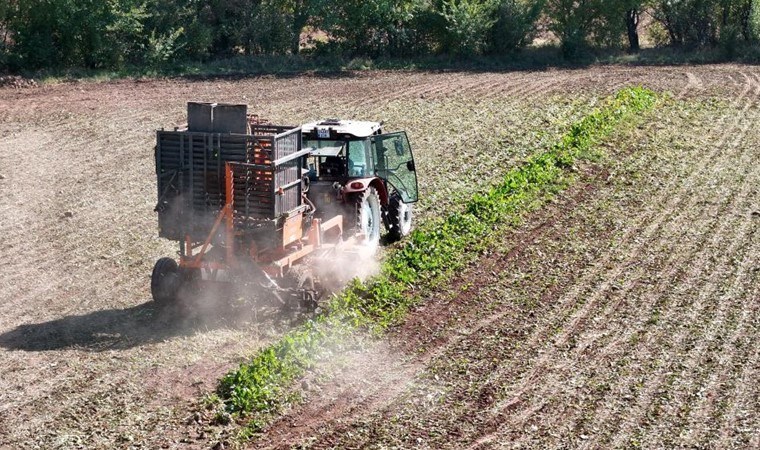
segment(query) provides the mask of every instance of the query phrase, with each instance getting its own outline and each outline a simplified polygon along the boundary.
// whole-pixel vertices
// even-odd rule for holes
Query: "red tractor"
[[[300,127],[272,125],[247,113],[247,106],[209,103],[188,103],[188,125],[171,131],[158,131],[155,153],[158,188],[159,236],[179,242],[179,260],[160,258],[154,267],[151,279],[153,301],[162,305],[177,303],[187,294],[213,286],[234,287],[236,295],[261,298],[262,294],[283,306],[314,307],[322,292],[321,275],[312,270],[312,266],[328,267],[338,253],[361,249],[372,253],[379,243],[381,221],[387,226],[389,239],[399,239],[410,232],[412,225],[412,205],[417,199],[417,180],[411,148],[404,132],[383,134],[382,123],[332,120],[311,123]]]
[[[386,225],[390,239],[397,240],[408,234],[412,227],[412,203],[417,202],[417,181],[413,157],[406,134],[402,132],[383,134],[382,123],[331,119],[302,125],[303,147],[311,150],[307,158],[309,199],[319,205],[322,210],[318,217],[326,218],[339,214],[344,215],[344,228],[352,231],[365,245],[374,246],[379,243],[381,221]]]

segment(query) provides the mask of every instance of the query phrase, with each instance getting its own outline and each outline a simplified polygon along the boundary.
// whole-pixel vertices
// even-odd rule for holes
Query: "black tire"
[[[354,233],[363,236],[359,239],[359,243],[370,248],[375,247],[379,244],[380,236],[380,227],[382,219],[379,195],[374,187],[370,187],[354,198],[355,224]]]
[[[176,303],[181,282],[178,264],[171,258],[165,257],[159,259],[154,266],[151,278],[151,292],[154,302],[159,305],[163,306]]]
[[[396,241],[408,235],[412,229],[413,210],[411,204],[404,203],[399,194],[395,193],[391,195],[387,209],[387,217],[388,237],[390,241]]]

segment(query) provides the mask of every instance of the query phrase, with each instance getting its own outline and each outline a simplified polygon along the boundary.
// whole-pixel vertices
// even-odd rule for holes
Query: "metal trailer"
[[[281,292],[295,293],[301,302],[314,303],[319,293],[311,276],[290,270],[307,256],[330,249],[342,242],[343,220],[339,215],[326,220],[312,217],[313,208],[303,194],[302,169],[308,150],[301,149],[301,127],[269,125],[255,116],[247,116],[247,106],[209,103],[188,103],[188,125],[171,131],[158,130],[155,154],[157,179],[159,236],[179,243],[179,261],[162,257],[154,267],[151,282],[152,296],[157,303],[168,304],[177,301],[183,288],[198,286],[200,282],[243,282],[267,286],[281,303],[287,303]],[[276,281],[290,275],[293,281],[287,289]]]

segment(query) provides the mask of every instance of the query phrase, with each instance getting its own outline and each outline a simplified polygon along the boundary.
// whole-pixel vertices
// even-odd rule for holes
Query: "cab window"
[[[345,177],[346,159],[345,155],[346,151],[345,141],[335,140],[309,140],[304,142],[304,147],[310,147],[316,150],[307,158],[307,165],[309,177],[313,180],[320,179],[339,179]]]
[[[370,143],[369,139],[364,139],[362,140],[353,140],[348,142],[348,173],[349,177],[359,177],[374,176],[374,167],[370,150]]]

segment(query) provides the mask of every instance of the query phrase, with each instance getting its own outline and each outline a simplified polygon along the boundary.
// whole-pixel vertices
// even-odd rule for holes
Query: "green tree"
[[[748,40],[756,41],[760,40],[760,0],[751,0],[750,8],[747,20],[747,27],[746,31]]]
[[[8,61],[12,40],[11,28],[10,21],[12,14],[16,9],[15,1],[11,0],[0,2],[0,71],[6,70],[8,65]]]
[[[315,4],[310,0],[290,0],[287,5],[292,18],[290,19],[291,27],[291,54],[298,54],[300,50],[300,37],[303,30],[309,23],[314,13]]]
[[[545,0],[500,0],[495,9],[495,21],[490,31],[489,45],[491,52],[503,54],[514,51],[531,43],[536,34],[536,23],[544,8]]]
[[[441,7],[440,14],[444,19],[447,36],[445,47],[450,53],[460,55],[469,55],[481,53],[485,50],[489,33],[496,22],[495,14],[496,4],[491,1],[469,0],[443,0]]]
[[[598,35],[600,30],[606,30],[604,10],[606,5],[605,0],[546,0],[546,12],[551,21],[550,28],[560,39],[562,54],[567,58],[575,58],[589,45],[592,34],[596,29]]]
[[[716,0],[660,0],[656,6],[654,16],[667,30],[671,43],[675,45],[698,46],[704,46],[717,43],[717,31]]]
[[[614,2],[607,2],[601,5],[599,10],[602,16],[599,26],[602,31],[596,40],[597,44],[615,47],[625,39],[627,42],[629,51],[636,54],[640,49],[639,29],[638,31],[640,19],[642,12],[652,4],[652,0],[619,0]]]
[[[638,31],[638,27],[640,20],[641,9],[639,5],[631,5],[625,9],[625,16],[626,32],[629,44],[629,51],[635,53],[640,51],[640,41]]]
[[[318,17],[314,21],[314,25],[328,33],[332,41],[327,47],[334,51],[351,56],[361,55],[368,56],[401,56],[417,53],[425,44],[424,33],[419,33],[419,20],[428,4],[424,1],[408,0],[320,0],[317,6]]]
[[[718,25],[718,44],[725,57],[732,59],[736,56],[739,50],[742,40],[747,42],[752,40],[752,34],[750,20],[752,8],[752,0],[719,0],[717,7],[718,9],[720,21]]]
[[[99,0],[24,0],[16,3],[8,24],[13,37],[14,53],[17,59],[17,64],[29,68],[51,67],[74,65],[88,67],[102,67],[102,59],[109,49],[109,44],[104,37],[106,27],[111,19],[110,3]]]
[[[699,47],[719,45],[729,57],[733,57],[742,40],[749,41],[753,40],[753,10],[757,9],[756,1],[750,0],[660,0],[654,7],[654,16],[666,29],[670,38],[671,44],[689,47]]]

